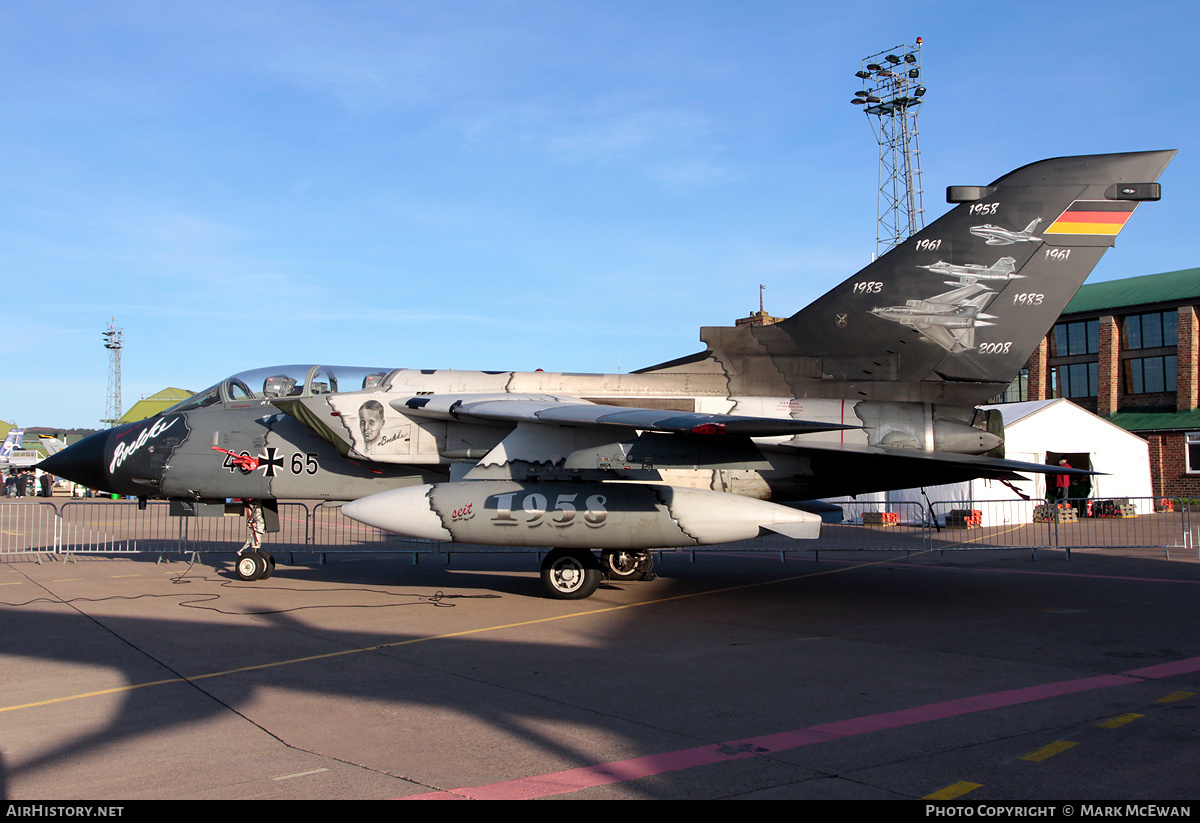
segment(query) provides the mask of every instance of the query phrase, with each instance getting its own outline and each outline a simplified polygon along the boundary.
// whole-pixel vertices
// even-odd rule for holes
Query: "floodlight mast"
[[[851,102],[860,106],[867,115],[879,147],[877,245],[876,256],[884,253],[925,227],[918,138],[916,119],[926,90],[922,82],[921,51],[922,39],[918,37],[914,45],[903,45],[863,58],[862,67],[856,74],[863,86]]]
[[[123,329],[115,328],[115,317],[110,323],[106,331],[102,333],[105,348],[109,350],[109,367],[106,410],[106,416],[101,422],[110,427],[118,425],[122,413],[121,384],[121,351],[123,347]]]

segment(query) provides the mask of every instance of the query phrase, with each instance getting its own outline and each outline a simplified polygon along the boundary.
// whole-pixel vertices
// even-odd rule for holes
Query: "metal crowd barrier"
[[[1075,499],[1052,502],[1036,500],[934,501],[926,505],[913,502],[836,502],[844,514],[843,525],[823,525],[821,539],[798,547],[816,552],[856,550],[935,551],[942,557],[946,551],[1027,549],[1036,560],[1037,549],[1065,550],[1068,559],[1072,549],[1135,548],[1162,549],[1169,560],[1171,549],[1192,549],[1200,547],[1188,502],[1178,498],[1123,498],[1119,500]]]
[[[823,523],[820,537],[814,541],[796,541],[796,550],[813,552],[818,559],[821,552],[836,551],[877,551],[904,552],[906,556],[927,550],[928,512],[924,505],[914,502],[899,502],[886,505],[866,502],[848,501],[835,504],[843,511],[841,523]]]
[[[0,557],[27,552],[52,551],[59,541],[60,518],[56,507],[49,501],[9,503],[0,506]]]
[[[1106,548],[1116,546],[1136,548],[1162,548],[1169,560],[1171,548],[1188,549],[1196,546],[1190,506],[1180,498],[1123,498],[1120,502],[1100,499],[1067,499],[1063,504],[1075,508],[1076,516],[1073,523],[1070,518],[1050,517],[1054,547],[1066,550],[1068,557],[1072,548]]]
[[[1162,549],[1169,560],[1171,548],[1186,548],[1196,545],[1191,532],[1189,508],[1182,499],[1126,498],[1115,500],[1069,498],[1061,501],[1023,500],[950,502],[931,503],[931,522],[938,524],[929,533],[929,549],[938,551],[978,549],[1028,549],[1034,558],[1038,549],[1064,550],[1069,559],[1072,549],[1135,548]]]
[[[1118,501],[1072,499],[1052,504],[1041,501],[956,501],[877,503],[850,501],[837,503],[843,513],[840,522],[826,522],[817,541],[794,541],[776,536],[691,550],[695,552],[729,550],[778,552],[782,558],[793,552],[870,551],[913,552],[1018,549],[1036,553],[1038,549],[1072,550],[1116,547],[1162,549],[1169,560],[1171,549],[1196,549],[1200,544],[1188,502],[1180,499],[1131,498]],[[247,533],[243,516],[171,516],[166,501],[150,501],[143,507],[132,501],[43,501],[0,502],[0,557],[25,554],[99,554],[233,552],[245,542]],[[279,531],[263,535],[263,549],[278,553],[412,553],[414,564],[419,554],[450,554],[478,551],[525,551],[521,549],[465,546],[402,537],[346,519],[338,507],[320,503],[284,502],[279,504]]]

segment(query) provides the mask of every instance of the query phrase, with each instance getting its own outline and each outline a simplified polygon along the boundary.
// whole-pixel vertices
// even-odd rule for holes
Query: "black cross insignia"
[[[260,466],[265,468],[265,477],[276,477],[276,468],[283,468],[284,461],[282,457],[276,458],[277,449],[273,447],[266,448],[266,457],[259,457]]]

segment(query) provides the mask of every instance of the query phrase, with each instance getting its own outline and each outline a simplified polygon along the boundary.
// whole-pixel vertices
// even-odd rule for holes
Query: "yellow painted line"
[[[928,800],[949,800],[957,798],[981,787],[982,784],[964,781],[959,781],[922,798]]]
[[[1143,717],[1144,715],[1136,713],[1126,713],[1097,723],[1097,727],[1111,729],[1120,727],[1136,719]]]
[[[179,678],[155,681],[140,684],[118,687],[49,700],[0,708],[1,712],[47,705],[72,700],[131,691],[138,689],[170,683],[185,682]]]
[[[115,575],[110,578],[112,579],[122,579],[129,578],[140,577],[140,574],[132,574],[128,575]]]
[[[280,781],[303,777],[330,771],[328,768],[318,768],[303,772],[277,776],[270,778],[275,781]]]
[[[681,600],[771,585],[854,570],[893,561],[886,559],[756,583],[745,584],[651,600],[506,624],[491,626],[411,639],[361,648],[345,650],[242,667],[186,677],[171,678],[9,706],[0,706],[0,713],[44,706],[174,683],[185,683],[229,675],[394,648],[426,642],[462,637],[571,619],[656,605]]]
[[[1165,704],[1168,703],[1178,702],[1189,698],[1195,696],[1196,693],[1187,691],[1178,691],[1158,699],[1156,702]]]
[[[958,547],[971,545],[983,540],[988,540],[992,538],[1001,536],[1026,527],[1028,524],[1016,524],[1004,530],[990,533],[982,534],[970,539],[964,539],[963,541],[947,546],[940,546],[934,549],[920,552],[914,552],[914,554],[926,553],[928,551],[950,551]],[[1002,546],[997,546],[996,549],[1003,549],[1008,547]]]
[[[1057,741],[1023,756],[1020,759],[1033,762],[1041,762],[1057,754],[1067,750],[1077,745],[1077,743],[1068,741]]]

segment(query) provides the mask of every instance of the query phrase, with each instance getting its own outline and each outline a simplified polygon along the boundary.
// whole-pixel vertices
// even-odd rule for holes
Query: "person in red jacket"
[[[1070,482],[1070,476],[1066,474],[1055,474],[1056,495],[1056,499],[1061,502],[1067,499]],[[1058,464],[1070,469],[1070,465],[1066,459],[1062,459]]]

